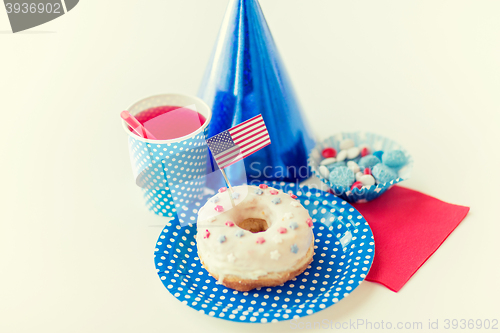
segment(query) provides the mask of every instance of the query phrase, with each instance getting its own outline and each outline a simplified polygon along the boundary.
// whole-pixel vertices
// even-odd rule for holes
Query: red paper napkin
[[[411,277],[439,247],[465,217],[470,208],[446,203],[437,199],[416,191],[397,186],[395,186],[379,198],[373,201],[353,205],[367,220],[372,230],[375,240],[375,254],[374,261],[366,280],[380,283],[395,292],[399,291]]]

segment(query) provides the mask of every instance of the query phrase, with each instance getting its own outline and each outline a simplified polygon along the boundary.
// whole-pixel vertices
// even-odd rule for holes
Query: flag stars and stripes
[[[207,139],[207,144],[214,155],[217,155],[235,146],[234,142],[231,137],[229,131],[224,131],[211,138]]]
[[[258,115],[230,129],[220,133],[207,140],[207,144],[212,152],[217,163],[221,169],[237,162],[263,148],[271,143],[269,135],[262,116]]]

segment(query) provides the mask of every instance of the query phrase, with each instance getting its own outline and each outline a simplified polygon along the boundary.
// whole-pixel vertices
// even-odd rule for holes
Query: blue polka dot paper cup
[[[394,185],[409,178],[413,167],[413,158],[406,150],[393,140],[384,137],[377,134],[362,132],[356,132],[352,133],[342,133],[332,136],[317,144],[310,154],[308,160],[308,164],[315,176],[319,178],[324,183],[330,187],[332,193],[345,200],[352,203],[360,203],[370,201],[379,197]],[[326,148],[333,148],[339,153],[342,140],[350,139],[354,141],[354,147],[367,147],[371,153],[378,152],[386,152],[396,150],[401,150],[404,154],[406,161],[405,165],[393,170],[397,174],[397,178],[386,182],[376,182],[375,184],[352,189],[351,188],[333,184],[328,177],[326,177],[325,172],[321,172],[321,163],[324,159],[321,152]],[[358,162],[360,157],[351,159]],[[331,168],[332,165],[326,165]],[[334,170],[330,168],[328,171]]]
[[[145,139],[130,131],[127,124],[122,120],[123,126],[128,135],[128,144],[132,168],[136,183],[142,189],[147,208],[151,211],[161,216],[172,217],[177,217],[182,221],[181,213],[187,211],[203,197],[205,186],[205,180],[207,172],[207,156],[208,152],[205,140],[212,113],[209,107],[200,98],[178,94],[164,94],[146,98],[132,105],[128,110],[132,116],[149,109],[161,106],[175,106],[186,107],[201,114],[206,120],[198,129],[186,136],[167,140],[157,140]]]

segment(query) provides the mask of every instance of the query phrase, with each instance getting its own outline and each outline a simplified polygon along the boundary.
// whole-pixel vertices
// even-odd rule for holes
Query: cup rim
[[[132,137],[137,140],[148,143],[159,144],[178,143],[190,138],[204,131],[210,122],[212,117],[212,111],[210,107],[199,97],[185,94],[173,93],[163,93],[161,94],[151,95],[147,97],[143,98],[129,106],[126,110],[132,109],[136,105],[148,99],[167,96],[175,96],[187,98],[190,98],[203,105],[207,108],[208,114],[204,123],[199,129],[184,136],[179,138],[164,140],[160,140],[146,139],[136,134],[129,130],[127,123],[122,119],[122,126],[127,133]]]

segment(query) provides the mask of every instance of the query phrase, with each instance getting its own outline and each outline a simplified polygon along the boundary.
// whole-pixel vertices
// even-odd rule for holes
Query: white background
[[[0,9],[0,170],[2,178],[0,197],[0,332],[255,332],[291,331],[290,322],[263,325],[234,323],[202,315],[181,304],[164,288],[156,273],[153,261],[154,244],[166,220],[145,211],[139,188],[135,187],[128,156],[127,142],[118,113],[142,97],[165,92],[196,94],[226,7],[227,0],[129,1],[81,1],[71,12],[51,22],[22,33],[11,34],[6,12]],[[396,322],[438,320],[441,326],[445,319],[499,319],[499,220],[500,76],[500,1],[379,1],[261,0],[261,4],[312,129],[320,140],[339,131],[363,130],[376,132],[394,139],[411,152],[416,162],[412,179],[403,184],[446,201],[472,207],[468,217],[398,294],[378,284],[365,282],[344,301],[300,321],[346,321],[359,319]]]

